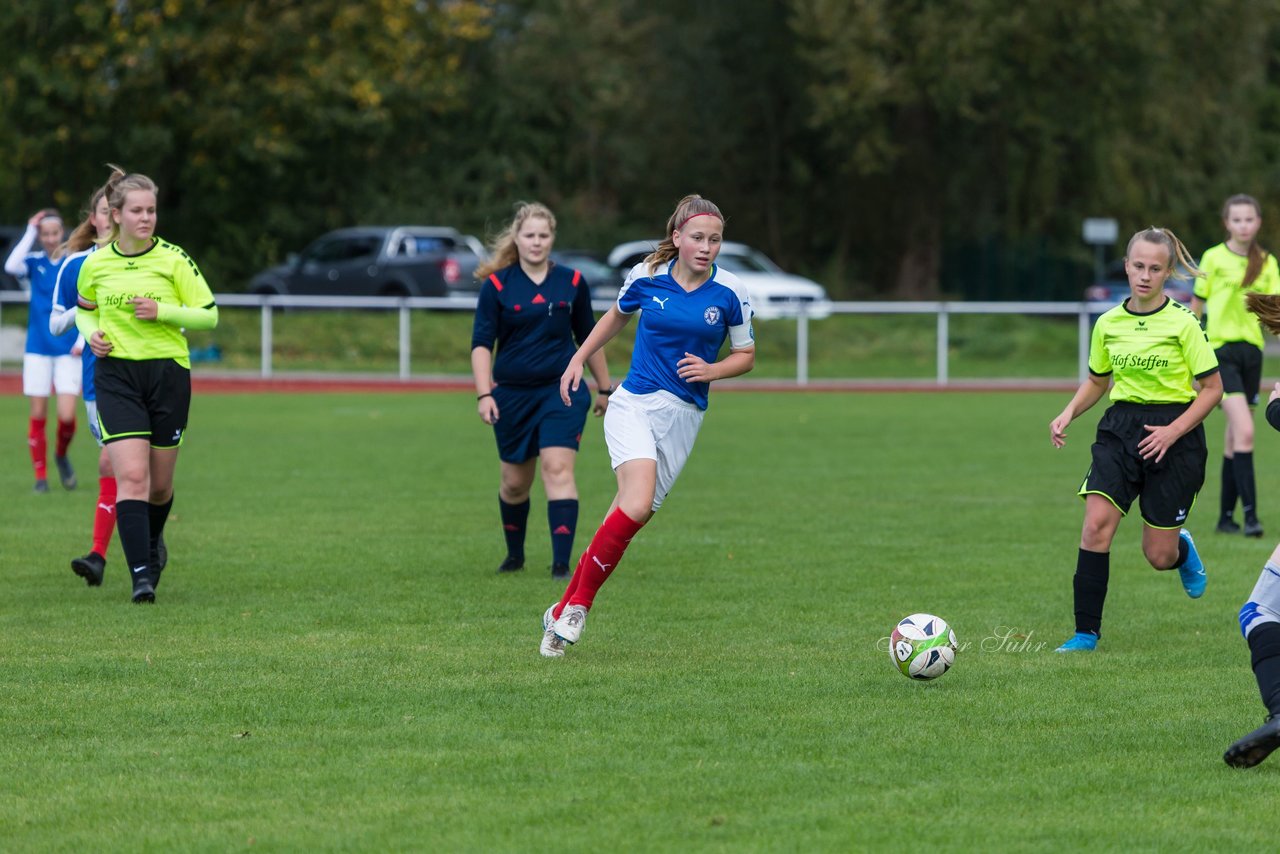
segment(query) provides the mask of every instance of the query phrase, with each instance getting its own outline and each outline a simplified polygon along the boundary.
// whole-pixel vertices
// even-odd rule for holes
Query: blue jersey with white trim
[[[88,255],[97,249],[96,245],[84,250],[67,256],[57,274],[51,316],[72,313],[72,318],[67,321],[73,337],[78,334],[73,320],[78,300],[77,286],[80,269]],[[96,401],[96,391],[94,383],[94,368],[96,359],[86,341],[82,351],[82,396],[85,401]]]
[[[49,320],[53,302],[57,276],[63,262],[50,260],[43,250],[26,255],[25,260],[30,288],[30,307],[25,352],[47,356],[67,355],[72,351],[78,334],[71,332],[56,336],[49,330]]]
[[[687,382],[678,375],[678,362],[688,354],[696,355],[708,363],[715,363],[726,338],[734,349],[743,349],[754,344],[751,322],[752,312],[745,289],[732,273],[713,266],[708,280],[692,291],[686,291],[671,275],[674,260],[662,271],[650,276],[647,264],[642,262],[632,269],[617,298],[617,309],[624,314],[640,313],[630,368],[623,385],[632,393],[643,394],[664,390],[706,411],[708,404],[709,383]]]

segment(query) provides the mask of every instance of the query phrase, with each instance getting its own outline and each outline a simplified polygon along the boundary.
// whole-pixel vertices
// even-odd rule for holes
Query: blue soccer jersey
[[[62,316],[69,312],[75,313],[78,299],[77,285],[80,269],[88,255],[97,249],[95,245],[88,249],[68,256],[64,259],[57,275],[51,315]],[[94,367],[96,359],[86,341],[82,351],[82,396],[85,401],[96,401],[94,381]],[[73,315],[65,321],[73,336],[78,335]]]
[[[671,275],[673,261],[653,276],[644,262],[632,269],[617,298],[618,311],[628,315],[640,312],[630,369],[623,384],[631,393],[644,394],[664,390],[705,410],[708,405],[709,383],[687,382],[678,375],[678,363],[688,353],[699,357],[708,363],[715,362],[726,339],[736,351],[754,344],[751,322],[752,312],[745,289],[732,273],[713,265],[709,280],[691,292],[684,290]]]
[[[24,259],[27,269],[27,276],[30,286],[30,300],[29,319],[25,352],[46,356],[57,356],[70,354],[78,335],[75,331],[56,336],[49,330],[49,320],[53,303],[57,276],[63,261],[51,261],[42,250],[28,254]]]

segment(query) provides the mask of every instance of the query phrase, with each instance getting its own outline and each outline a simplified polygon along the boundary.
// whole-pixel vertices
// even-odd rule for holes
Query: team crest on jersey
[[[706,323],[713,326],[719,325],[721,317],[721,311],[719,307],[715,306],[709,306],[704,312],[703,316]]]

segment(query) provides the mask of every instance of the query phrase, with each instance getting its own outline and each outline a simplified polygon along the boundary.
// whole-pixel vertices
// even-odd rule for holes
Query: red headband
[[[678,224],[674,230],[679,232],[687,222],[693,218],[706,215],[715,216],[723,221],[722,217],[718,214],[714,212],[701,212],[692,214],[687,217]]]

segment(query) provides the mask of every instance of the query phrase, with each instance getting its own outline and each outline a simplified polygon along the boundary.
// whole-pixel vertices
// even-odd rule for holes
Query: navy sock
[[[575,499],[548,500],[548,523],[550,529],[554,564],[569,565],[572,555],[573,544],[579,512],[579,501]]]
[[[152,551],[157,548],[159,539],[162,534],[173,503],[173,495],[165,504],[148,504],[150,547]]]
[[[1280,714],[1280,623],[1266,622],[1258,625],[1249,633],[1247,640],[1251,653],[1251,663],[1259,688],[1262,700],[1271,715]]]
[[[120,542],[130,569],[131,578],[136,578],[147,573],[150,555],[150,535],[149,504],[142,500],[116,500],[117,527]]]
[[[1233,457],[1235,481],[1239,494],[1240,501],[1245,519],[1251,521],[1256,520],[1256,490],[1253,457],[1253,453],[1237,451]]]
[[[530,506],[529,499],[519,504],[508,504],[500,498],[500,513],[507,550],[508,557],[520,561],[524,561],[524,547],[527,523]]]
[[[1078,554],[1077,568],[1073,579],[1076,631],[1082,633],[1091,633],[1099,637],[1103,607],[1109,580],[1109,553],[1097,553],[1081,548]]]
[[[1223,522],[1232,518],[1239,494],[1237,488],[1233,458],[1224,456],[1222,462],[1222,489],[1220,503],[1220,518]]]

